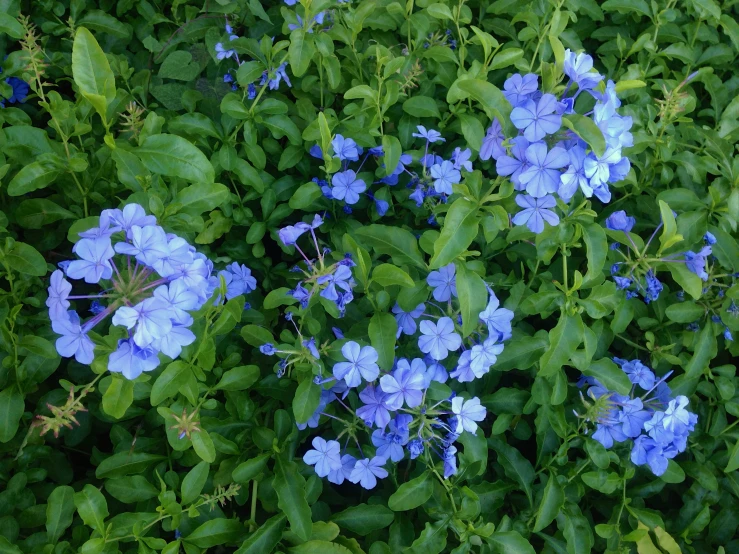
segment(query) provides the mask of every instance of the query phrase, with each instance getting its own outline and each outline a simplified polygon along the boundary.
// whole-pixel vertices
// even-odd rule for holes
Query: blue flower
[[[453,296],[457,297],[456,280],[456,268],[453,262],[437,270],[430,272],[427,278],[427,284],[433,288],[433,295],[434,299],[440,302],[448,301]]]
[[[465,350],[461,354],[457,363],[457,367],[450,373],[450,377],[454,378],[460,382],[473,382],[477,377],[471,369],[470,365],[471,355],[471,350]]]
[[[470,368],[478,379],[489,371],[490,366],[496,362],[498,356],[504,350],[504,345],[497,343],[495,335],[487,339],[481,344],[476,344],[471,348],[470,363]]]
[[[351,341],[345,344],[341,350],[342,354],[348,362],[340,362],[334,365],[333,370],[333,375],[338,379],[344,379],[348,387],[352,388],[360,385],[363,379],[366,381],[374,381],[379,376],[379,368],[377,364],[378,354],[376,350],[371,346],[360,347],[358,343]]]
[[[627,232],[631,231],[636,221],[634,217],[628,216],[624,210],[613,212],[606,220],[606,228],[610,230]]]
[[[334,152],[334,157],[340,160],[358,161],[361,150],[353,139],[349,138],[344,138],[341,134],[337,134],[331,142]]]
[[[448,161],[444,161],[440,164],[434,164],[430,169],[430,173],[434,181],[434,188],[437,193],[451,195],[453,191],[451,185],[459,183],[461,176],[460,171],[455,168],[452,162]]]
[[[479,315],[480,320],[487,325],[489,333],[491,337],[498,336],[498,340],[506,340],[510,337],[512,328],[511,324],[514,314],[511,310],[504,308],[500,308],[500,302],[492,290],[489,290],[489,300],[487,306]]]
[[[471,162],[469,160],[471,156],[471,150],[467,148],[463,150],[459,147],[456,147],[452,155],[453,164],[455,169],[459,170],[463,169],[468,172],[472,172],[473,170]]]
[[[81,327],[78,315],[73,311],[68,311],[66,317],[61,317],[52,321],[52,327],[54,331],[62,336],[57,339],[55,344],[57,352],[64,357],[74,357],[76,361],[82,364],[91,364],[94,358],[94,344],[87,334],[86,330]]]
[[[308,465],[315,466],[316,474],[320,477],[324,477],[328,476],[329,472],[341,469],[342,465],[340,451],[340,444],[334,440],[327,441],[320,437],[315,437],[312,441],[313,449],[307,451],[303,457],[303,461]]]
[[[706,259],[712,252],[711,246],[704,246],[700,251],[696,253],[689,251],[684,254],[686,265],[689,270],[697,275],[704,281],[708,280],[709,276],[705,269],[706,265]]]
[[[526,191],[536,199],[558,191],[560,180],[560,169],[568,164],[570,160],[566,150],[558,147],[547,150],[546,144],[542,142],[534,142],[526,150],[526,158],[530,165],[520,174],[519,179],[522,185],[526,185]]]
[[[504,88],[503,93],[506,98],[514,108],[531,99],[533,94],[538,90],[538,75],[529,73],[525,75],[514,74],[504,82]]]
[[[133,203],[127,205],[121,210],[103,210],[100,220],[101,226],[103,222],[103,214],[108,215],[112,222],[126,232],[128,238],[131,239],[131,232],[134,226],[144,227],[156,225],[156,217],[147,214],[142,206],[138,204]]]
[[[497,118],[493,118],[491,125],[488,128],[480,149],[479,156],[479,160],[489,160],[491,157],[496,160],[505,155],[506,152],[502,145],[505,138],[501,125]]]
[[[622,424],[622,430],[627,437],[631,438],[635,438],[640,435],[645,422],[651,419],[652,415],[648,411],[644,410],[643,404],[641,398],[634,398],[624,402],[618,416],[619,420]]]
[[[414,358],[410,364],[405,360],[400,360],[394,373],[381,376],[380,383],[382,390],[385,394],[385,404],[389,409],[398,410],[402,408],[404,404],[411,408],[417,407],[422,403],[425,381],[424,377],[427,365],[419,358]]]
[[[723,332],[723,336],[726,341],[733,341],[733,336],[729,328],[727,327],[725,327]]]
[[[73,286],[65,279],[63,271],[59,270],[55,270],[52,274],[50,281],[50,285],[48,288],[48,297],[46,301],[46,305],[49,309],[49,316],[52,321],[62,319],[66,319],[68,315],[67,311],[70,305],[68,298]],[[413,332],[415,332],[415,322],[413,322],[414,328]]]
[[[548,134],[554,134],[561,128],[561,116],[555,113],[557,108],[557,101],[553,94],[544,94],[536,104],[533,100],[527,100],[521,105],[514,108],[510,114],[510,118],[515,127],[524,131],[524,135],[526,139],[532,142],[541,140]]]
[[[628,437],[622,432],[622,427],[614,417],[612,417],[607,420],[597,424],[596,429],[592,436],[593,439],[599,442],[606,448],[611,448],[615,442],[624,442]],[[613,410],[610,416],[615,416],[615,410]]]
[[[316,340],[313,336],[310,340],[303,340],[302,343],[303,347],[307,348],[313,357],[320,360],[320,354],[317,348],[316,344]]]
[[[579,88],[583,90],[591,89],[599,83],[604,77],[596,72],[591,72],[593,65],[593,61],[592,57],[584,53],[576,54],[568,49],[565,51],[564,64],[564,73],[573,81],[578,84]]]
[[[536,198],[526,195],[517,195],[515,200],[518,205],[524,209],[516,214],[512,220],[515,225],[522,225],[526,224],[531,231],[538,234],[544,230],[544,222],[546,221],[549,225],[556,226],[559,222],[559,218],[554,212],[549,209],[556,206],[556,200],[551,196],[545,196],[540,198]]]
[[[412,137],[424,138],[430,143],[434,143],[438,141],[445,142],[445,140],[438,131],[430,129],[428,131],[423,125],[417,125],[418,133],[412,133]]]
[[[680,395],[670,401],[664,413],[664,417],[662,423],[665,429],[673,433],[682,434],[690,425],[690,413],[685,409],[689,402],[688,398],[682,395]]]
[[[388,476],[388,472],[382,467],[386,464],[386,459],[380,456],[376,456],[371,459],[367,458],[356,461],[354,468],[349,476],[349,480],[354,483],[358,483],[364,488],[368,490],[374,488],[377,483],[377,478],[381,479]]]
[[[362,179],[358,179],[356,173],[352,170],[347,170],[333,175],[332,180],[333,187],[331,191],[333,197],[339,200],[343,200],[348,204],[354,204],[359,201],[360,193],[364,192],[367,188],[365,183]]]
[[[654,276],[653,270],[649,269],[645,276],[646,285],[645,302],[648,303],[654,301],[658,299],[659,295],[663,289],[663,284]]]
[[[383,199],[374,198],[375,206],[379,216],[381,217],[385,215],[389,209],[389,203]]]
[[[308,290],[299,283],[294,290],[290,291],[289,294],[299,301],[302,308],[306,308],[309,302],[311,295],[311,291]]]
[[[330,471],[327,477],[329,482],[339,485],[343,483],[345,479],[349,479],[350,475],[354,468],[357,460],[353,456],[346,454],[341,457],[341,469]]]
[[[219,42],[220,43],[216,43],[215,48],[216,56],[217,60],[221,60],[230,58],[236,56],[236,51],[233,49],[228,49],[224,48],[223,44]]]
[[[648,465],[652,472],[658,476],[663,475],[668,466],[668,460],[663,451],[662,447],[655,441],[649,437],[642,435],[634,439],[631,455],[631,461],[636,465]]]
[[[351,291],[354,284],[352,276],[351,269],[345,265],[338,265],[333,273],[319,277],[316,282],[320,285],[328,283],[327,287],[321,291],[320,296],[335,302],[340,298],[336,286],[347,292]]]
[[[108,370],[113,373],[121,373],[126,379],[133,380],[145,372],[153,371],[159,364],[159,359],[156,352],[153,348],[141,348],[135,344],[133,340],[127,339],[118,340],[117,350],[110,354],[108,365]]]
[[[75,244],[73,251],[82,259],[72,261],[67,268],[67,276],[73,279],[83,279],[88,283],[97,283],[102,279],[111,279],[113,271],[110,260],[115,254],[109,238],[101,238],[99,239],[82,239]]]
[[[12,91],[11,95],[6,101],[10,103],[24,103],[27,97],[30,89],[28,83],[16,77],[10,77],[5,80],[5,82],[12,87]]]
[[[570,164],[565,172],[560,175],[560,184],[557,193],[565,202],[569,202],[579,188],[585,193],[587,190],[592,196],[592,190],[589,185],[589,181],[585,175],[584,166],[584,162],[586,155],[585,150],[577,144],[567,151],[568,153]]]
[[[398,338],[404,333],[408,335],[411,335],[415,333],[417,329],[416,319],[422,315],[425,309],[425,305],[422,303],[417,306],[414,310],[407,312],[403,311],[401,307],[396,303],[392,309],[392,313],[394,313],[398,325],[398,329],[396,338]]]
[[[172,312],[167,304],[160,299],[151,297],[144,300],[133,307],[123,306],[118,308],[113,316],[112,321],[113,325],[121,325],[129,329],[136,327],[133,339],[137,346],[144,348],[171,331],[172,327],[171,318]]]
[[[359,393],[359,398],[365,404],[356,410],[356,414],[369,426],[376,425],[379,429],[384,429],[390,421],[390,415],[385,402],[386,396],[380,388],[376,388],[372,385],[368,385]]]
[[[409,198],[415,201],[417,207],[421,207],[423,203],[425,196],[426,196],[423,187],[419,186],[414,190],[414,192],[409,195]]]
[[[638,384],[643,389],[648,391],[652,389],[656,380],[654,373],[646,366],[638,360],[633,360],[623,363],[622,368],[633,384]]]
[[[419,439],[415,439],[410,441],[407,445],[407,449],[409,450],[410,456],[411,459],[415,459],[423,453],[424,447],[423,442]]]
[[[234,262],[225,269],[233,276],[227,290],[226,297],[230,299],[243,294],[248,294],[256,289],[257,281],[251,274],[251,270],[247,266]]]
[[[483,421],[486,416],[486,411],[485,407],[481,406],[479,398],[475,397],[469,400],[464,400],[462,397],[458,396],[451,400],[452,413],[456,415],[456,427],[453,432],[460,434],[464,431],[475,434],[477,429],[477,422]]]
[[[716,244],[717,240],[715,236],[710,232],[707,231],[704,235],[703,238],[706,244],[708,245],[712,245]]]
[[[120,242],[115,245],[115,252],[126,255],[133,256],[141,263],[146,265],[153,266],[155,262],[169,254],[168,243],[166,234],[161,227],[154,225],[143,227],[136,225],[132,225],[130,232],[131,243],[124,242]]]
[[[528,140],[522,136],[511,139],[511,156],[505,155],[498,158],[496,164],[496,170],[499,175],[504,176],[510,176],[511,180],[515,186],[516,190],[523,190],[520,179],[521,173],[527,169],[529,164],[525,153],[530,144]]]
[[[453,445],[449,445],[442,453],[443,457],[444,477],[445,479],[457,473],[456,456],[457,449]]]
[[[170,332],[159,339],[153,341],[152,346],[155,351],[160,351],[174,360],[182,353],[182,347],[192,344],[196,339],[195,335],[187,326],[191,325],[193,321],[191,316],[184,324],[173,324]]]
[[[610,178],[610,167],[618,163],[622,158],[620,148],[607,147],[603,155],[599,156],[593,153],[588,154],[584,161],[584,169],[586,177],[590,180],[590,187],[595,191],[599,187],[606,184]],[[586,196],[589,197],[587,191],[584,191]]]
[[[397,463],[404,458],[404,451],[403,447],[408,443],[409,435],[407,425],[413,417],[407,414],[400,414],[391,422],[389,431],[386,433],[379,429],[375,430],[372,434],[371,438],[373,445],[377,448],[376,455],[380,457],[387,458]]]
[[[449,351],[456,351],[461,346],[462,342],[460,335],[455,332],[454,323],[452,319],[448,317],[441,317],[436,324],[430,321],[425,320],[420,323],[420,328],[422,335],[418,340],[418,344],[421,351],[430,355],[435,360],[442,360],[447,357]]]
[[[616,283],[617,287],[619,290],[623,290],[627,289],[631,285],[632,281],[630,278],[618,276],[614,276],[614,282]]]
[[[169,316],[177,323],[183,324],[192,318],[187,312],[198,308],[200,304],[199,296],[187,286],[183,280],[176,280],[167,285],[162,285],[156,288],[153,293],[154,297],[162,301],[170,310]]]

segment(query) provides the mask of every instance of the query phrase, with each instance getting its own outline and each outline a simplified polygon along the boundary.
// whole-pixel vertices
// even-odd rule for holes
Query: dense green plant
[[[739,176],[738,14],[735,2],[656,0],[407,0],[171,0],[0,0],[0,98],[0,273],[0,553],[330,553],[733,552],[739,550],[739,397],[734,359],[739,328]],[[145,332],[131,306],[160,310],[173,281],[195,266],[204,279],[187,281],[183,309]],[[523,177],[499,159],[520,163],[517,148],[551,154],[540,171]],[[376,386],[395,393],[383,415],[360,410]],[[535,87],[515,101],[508,86],[514,74],[538,76]],[[539,133],[521,109],[555,113],[556,124]],[[647,447],[663,411],[671,446]],[[595,71],[581,65],[572,78],[575,51],[593,55]],[[75,286],[71,304],[83,321],[67,314],[65,274]],[[569,171],[575,188],[545,190]],[[623,407],[639,405],[637,420],[626,420]],[[159,254],[148,257],[141,233]],[[350,464],[337,470],[339,448]]]

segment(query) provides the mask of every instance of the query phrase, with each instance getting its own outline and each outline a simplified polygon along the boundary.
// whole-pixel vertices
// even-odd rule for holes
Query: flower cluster
[[[211,262],[180,237],[167,233],[139,204],[130,204],[121,209],[102,210],[98,226],[82,232],[73,250],[79,259],[63,262],[52,275],[46,303],[54,331],[62,336],[56,342],[57,351],[64,357],[74,357],[79,363],[88,364],[93,362],[95,346],[88,333],[111,314],[113,325],[126,327],[128,336],[118,341],[116,350],[109,355],[108,369],[131,379],[156,368],[160,363],[159,352],[175,360],[184,347],[194,342],[195,336],[189,328],[194,321],[190,313],[201,308],[217,289],[225,289],[225,296],[229,299],[255,290],[256,282],[249,269],[236,263],[214,276]],[[103,291],[97,294],[70,296],[72,285],[66,278],[92,284],[101,284]],[[83,323],[76,310],[70,310],[70,300],[89,301],[89,310],[93,315]]]
[[[322,417],[339,422],[345,426],[334,441],[315,436],[312,449],[305,454],[304,461],[314,466],[318,475],[338,484],[348,480],[369,489],[375,486],[378,478],[387,477],[387,461],[397,463],[405,458],[420,459],[435,471],[435,462],[441,462],[444,479],[457,473],[456,442],[463,432],[475,433],[479,422],[484,419],[486,411],[477,397],[469,399],[457,396],[441,385],[452,378],[460,382],[472,381],[488,372],[503,349],[502,342],[511,336],[512,311],[499,307],[499,301],[491,289],[488,306],[479,315],[478,330],[466,345],[457,328],[461,321],[453,299],[457,296],[455,266],[451,264],[428,274],[427,281],[434,300],[422,303],[408,313],[397,305],[393,309],[398,326],[398,337],[420,335],[404,347],[412,351],[416,345],[421,356],[396,358],[390,371],[382,371],[378,364],[379,355],[376,348],[347,339],[340,350],[344,360],[333,365],[330,376],[317,375],[314,382],[322,387],[319,406],[301,429],[318,427]],[[276,349],[268,343],[261,348],[262,353],[287,355],[287,359],[298,352]],[[333,413],[332,405],[340,405],[352,417],[347,420]],[[455,370],[448,372],[442,362],[450,359]],[[337,338],[343,339],[343,333],[334,329]],[[427,313],[427,309],[438,310],[439,314]],[[364,433],[368,440],[359,440]]]
[[[585,419],[594,423],[596,429],[591,437],[609,449],[615,444],[632,439],[631,461],[637,465],[647,465],[655,475],[662,475],[667,469],[668,461],[686,449],[688,436],[694,429],[697,422],[697,415],[687,410],[688,398],[682,395],[672,398],[670,389],[665,382],[671,372],[658,380],[652,370],[637,360],[628,361],[620,358],[613,358],[628,377],[633,387],[629,396],[610,391],[595,378],[582,376],[578,386],[588,386],[587,395],[594,403],[583,400],[587,408]],[[640,395],[635,394],[638,389],[645,391]]]
[[[506,137],[499,121],[495,118],[487,131],[480,152],[480,160],[495,159],[497,174],[510,177],[515,189],[525,193],[517,195],[516,202],[523,210],[514,215],[513,224],[526,225],[533,232],[540,233],[544,230],[545,224],[558,225],[559,217],[553,209],[556,205],[555,194],[567,204],[579,189],[586,198],[596,197],[605,204],[612,198],[608,184],[624,179],[630,168],[630,162],[622,153],[623,148],[632,146],[633,138],[629,130],[632,124],[631,117],[618,115],[617,110],[621,104],[617,96],[614,83],[610,81],[603,87],[596,88],[604,78],[593,70],[593,59],[585,53],[575,54],[567,49],[564,61],[564,73],[569,79],[560,96],[539,90],[538,76],[534,74],[516,74],[505,81],[503,93],[513,107],[509,118],[520,134],[515,137]],[[599,155],[574,132],[563,128],[563,118],[576,113],[581,105],[591,105],[593,101],[576,102],[583,90],[596,99],[594,107],[583,115],[590,118],[602,133],[605,140],[605,151]]]

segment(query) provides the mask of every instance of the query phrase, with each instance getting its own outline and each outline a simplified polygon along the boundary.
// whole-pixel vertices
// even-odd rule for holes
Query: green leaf
[[[569,554],[589,554],[592,550],[594,543],[594,539],[592,529],[587,519],[583,516],[579,514],[569,514],[565,513],[565,524],[564,535],[567,542],[567,550]]]
[[[415,283],[411,277],[403,270],[391,264],[379,264],[372,273],[373,280],[382,286],[385,287],[396,285],[407,287],[411,287],[415,286]]]
[[[689,270],[684,263],[664,263],[663,266],[669,270],[673,278],[682,288],[686,292],[694,299],[698,299],[702,296],[703,282],[699,276]]]
[[[58,355],[54,347],[51,342],[41,337],[32,335],[26,335],[18,343],[20,353],[24,355],[33,354],[40,356],[47,359],[55,359]]]
[[[368,331],[371,343],[378,353],[378,364],[381,369],[388,371],[392,368],[395,356],[395,350],[397,327],[397,322],[392,314],[376,312],[371,318]]]
[[[95,471],[95,475],[98,479],[109,478],[141,473],[154,463],[166,459],[166,456],[137,452],[131,453],[127,451],[114,454],[102,461]]]
[[[407,99],[403,104],[403,110],[412,116],[420,118],[431,118],[440,119],[441,115],[434,99],[426,96],[415,96]]]
[[[702,318],[705,313],[705,308],[691,301],[685,301],[683,302],[669,305],[665,310],[665,315],[672,321],[679,323],[691,323]]]
[[[456,86],[482,105],[485,112],[490,119],[497,118],[501,124],[507,136],[514,136],[518,132],[510,121],[510,114],[512,107],[501,91],[494,85],[486,81],[475,79],[465,79],[456,81]]]
[[[240,333],[243,339],[250,345],[254,347],[258,347],[266,343],[274,342],[274,338],[271,332],[263,327],[251,324],[245,326],[241,329]]]
[[[198,498],[203,489],[208,477],[210,466],[207,462],[201,461],[189,471],[182,481],[181,488],[181,500],[182,504],[189,504]]]
[[[383,505],[378,504],[374,505],[362,504],[358,504],[333,515],[330,520],[341,527],[359,535],[364,536],[372,532],[389,526],[394,520],[394,512]]]
[[[488,295],[485,283],[481,277],[476,273],[468,269],[464,263],[458,262],[456,265],[456,282],[462,320],[462,338],[467,337],[477,328],[479,321],[479,316],[480,312],[484,311],[488,301]]]
[[[134,382],[119,375],[113,375],[110,384],[103,395],[102,402],[102,406],[105,413],[116,419],[121,419],[133,402],[134,398]]]
[[[430,471],[426,471],[421,475],[404,483],[392,494],[388,500],[388,507],[394,511],[405,511],[414,509],[424,504],[430,498],[433,493],[433,482]]]
[[[246,87],[261,77],[265,68],[264,64],[259,61],[248,61],[242,63],[239,67],[236,73],[236,79],[239,85],[243,87]]]
[[[298,424],[306,423],[314,413],[320,402],[321,387],[313,383],[312,379],[309,378],[302,381],[298,386],[292,402],[293,412]]]
[[[549,343],[546,331],[540,331],[535,336],[518,338],[506,343],[505,349],[498,357],[492,368],[497,371],[508,371],[512,369],[524,370],[530,368],[541,356],[547,349]]]
[[[275,475],[273,485],[278,498],[278,507],[286,516],[290,524],[292,532],[305,541],[309,540],[312,530],[311,511],[305,497],[305,480],[298,472],[295,462],[288,462],[283,455],[277,455],[274,469]]]
[[[107,122],[107,106],[116,97],[115,78],[105,55],[92,33],[86,27],[77,27],[72,50],[72,71],[74,80],[80,92],[93,106],[100,116],[103,122]]]
[[[14,437],[18,429],[19,423],[24,411],[24,398],[14,385],[0,392],[0,443],[7,443]]]
[[[587,272],[583,279],[583,284],[581,288],[586,288],[600,280],[605,263],[608,251],[607,235],[601,226],[595,223],[582,225],[583,240],[585,244],[588,266]]]
[[[0,534],[0,554],[23,554],[23,552],[16,546],[10,543],[6,537]]]
[[[712,247],[712,252],[723,266],[731,269],[735,272],[739,272],[739,246],[734,238],[729,234],[716,226],[712,226],[708,229],[716,237],[716,242]]]
[[[291,208],[303,210],[309,207],[318,199],[322,198],[323,194],[322,190],[316,183],[311,181],[300,186],[293,194],[288,203]]]
[[[154,407],[163,401],[176,395],[180,387],[186,383],[192,372],[186,362],[180,361],[174,361],[167,366],[157,378],[151,389],[150,398],[151,403]]]
[[[106,479],[104,485],[107,492],[113,497],[123,503],[133,503],[146,501],[157,496],[159,492],[143,475],[134,475],[110,479]]]
[[[533,498],[532,485],[534,478],[534,470],[530,462],[515,448],[510,446],[499,439],[495,438],[489,438],[488,443],[489,447],[497,453],[498,461],[503,467],[506,475],[511,479],[517,482],[523,489],[528,499],[531,506],[533,507]]]
[[[435,3],[428,6],[427,9],[428,14],[437,19],[444,19],[453,20],[454,18],[449,7],[441,3]]]
[[[49,543],[53,544],[57,543],[66,530],[72,523],[75,510],[74,497],[74,489],[69,486],[57,486],[51,493],[48,498],[46,508],[46,521],[47,539]]]
[[[279,514],[272,517],[259,526],[258,530],[245,540],[235,554],[263,554],[271,552],[281,540],[286,518],[284,514]]]
[[[524,53],[522,49],[518,48],[505,48],[497,53],[493,58],[489,68],[491,70],[501,69],[512,65],[523,57]]]
[[[246,390],[251,387],[260,377],[260,368],[255,365],[250,365],[246,366],[239,366],[226,371],[222,376],[215,388],[219,390],[234,391]]]
[[[405,550],[403,554],[439,554],[445,549],[447,542],[447,527],[448,523],[445,521],[437,521],[433,523],[426,522],[424,529],[419,536],[415,539],[410,547]]]
[[[101,532],[104,530],[104,521],[109,514],[106,500],[102,493],[93,485],[86,484],[81,491],[74,493],[74,504],[79,514],[85,525]]]
[[[591,362],[583,372],[586,375],[594,377],[600,381],[604,386],[610,390],[614,390],[620,394],[628,395],[631,389],[632,385],[626,373],[620,368],[609,358],[604,358]]]
[[[191,439],[193,448],[196,454],[205,462],[212,463],[215,461],[216,455],[215,447],[209,433],[203,429],[204,430],[197,431],[193,433]]]
[[[24,34],[24,28],[19,22],[8,13],[0,12],[0,33],[4,33],[15,39],[21,39]]]
[[[661,246],[661,250],[665,250],[677,242],[683,237],[678,238],[676,221],[672,211],[668,204],[661,200],[658,200],[663,227],[662,233],[659,238]],[[677,264],[669,264],[673,266]]]
[[[342,545],[324,540],[312,540],[294,547],[292,547],[287,551],[291,554],[352,554],[352,551]]]
[[[556,517],[560,512],[565,500],[564,490],[562,488],[554,474],[550,474],[539,505],[533,529],[534,533],[542,530],[552,523]]]
[[[23,166],[8,184],[7,192],[9,196],[21,196],[37,190],[45,188],[55,181],[61,172],[52,164],[35,161]]]
[[[377,253],[389,255],[397,265],[411,264],[426,270],[426,265],[418,248],[416,238],[407,230],[399,228],[377,224],[359,227],[354,233],[362,240],[373,247]]]
[[[271,457],[271,454],[266,453],[241,463],[232,471],[232,477],[235,482],[242,484],[246,484],[251,480],[257,477],[266,467],[267,463]]]
[[[562,116],[562,121],[563,125],[572,131],[585,141],[592,149],[596,156],[602,156],[605,152],[606,146],[605,139],[601,130],[591,118],[577,114],[570,114]]]
[[[496,532],[486,539],[488,543],[492,546],[496,554],[535,554],[535,550],[527,540],[523,538],[519,532],[515,531],[507,531],[503,532]]]
[[[382,138],[383,158],[386,175],[391,175],[398,166],[402,152],[402,147],[398,138],[391,135],[384,135]]]
[[[648,3],[644,0],[607,0],[599,6],[605,11],[616,11],[622,13],[631,14],[637,13],[645,16],[650,17],[650,11]]]
[[[276,114],[263,119],[262,123],[272,132],[274,138],[278,139],[286,136],[291,144],[301,146],[303,143],[302,136],[298,128],[292,120],[287,116],[283,114]]]
[[[240,520],[236,519],[217,518],[207,521],[198,527],[191,533],[182,539],[186,543],[192,544],[200,548],[208,548],[219,545],[224,545],[235,541],[244,531],[244,526]]]
[[[213,183],[215,174],[213,167],[208,159],[201,150],[185,139],[176,135],[166,134],[157,134],[146,137],[141,145],[133,151],[138,156],[149,171],[162,175],[181,178],[185,180],[200,183]]]
[[[5,253],[5,260],[11,269],[24,274],[41,277],[45,276],[47,272],[47,266],[43,256],[33,247],[23,242],[16,241],[12,248]]]
[[[478,206],[473,202],[465,198],[460,198],[453,202],[445,216],[443,227],[439,236],[434,243],[434,255],[430,261],[429,267],[434,270],[444,266],[453,261],[468,248],[478,233],[479,213]]]
[[[102,33],[106,35],[120,39],[131,39],[132,31],[130,25],[125,24],[103,10],[94,9],[87,12],[76,24],[86,27],[91,30]]]
[[[300,28],[291,32],[290,37],[290,45],[288,51],[290,66],[295,76],[300,77],[305,74],[309,67],[316,50],[315,47],[312,34],[307,34],[304,29]]]
[[[183,50],[174,51],[168,55],[160,67],[157,75],[161,78],[167,78],[185,81],[194,81],[202,70],[197,61],[193,61],[192,53]]]
[[[63,208],[56,203],[46,199],[31,199],[22,201],[18,206],[14,213],[17,223],[26,229],[40,229],[44,226],[62,219],[76,219],[75,214]]]
[[[584,330],[582,319],[579,315],[575,315],[561,314],[560,318],[557,324],[549,333],[549,348],[542,356],[540,363],[539,375],[546,376],[550,376],[556,373],[570,358],[582,341]]]

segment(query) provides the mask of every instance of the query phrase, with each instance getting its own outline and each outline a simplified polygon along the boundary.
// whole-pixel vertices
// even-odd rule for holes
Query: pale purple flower
[[[448,317],[441,317],[436,324],[430,321],[425,320],[420,323],[420,328],[422,335],[417,342],[422,352],[427,353],[435,360],[442,360],[447,357],[449,351],[456,351],[461,346],[462,342],[460,335],[455,332],[454,323],[452,319]]]
[[[538,75],[529,73],[525,75],[514,74],[504,82],[504,88],[503,93],[506,98],[514,108],[520,105],[531,98],[534,93],[538,90]]]
[[[556,206],[556,200],[551,196],[545,196],[541,198],[536,198],[526,195],[517,195],[515,200],[518,205],[524,209],[516,214],[513,218],[514,225],[522,225],[526,224],[531,231],[538,234],[544,230],[544,224],[545,220],[549,225],[556,226],[559,222],[559,217],[554,212],[549,209]]]
[[[52,321],[52,327],[55,333],[63,335],[56,340],[56,349],[59,354],[64,357],[74,357],[76,361],[82,364],[91,364],[94,358],[94,344],[80,324],[79,316],[73,311],[69,311],[66,318],[62,317]]]
[[[453,296],[457,297],[456,280],[456,268],[453,262],[437,270],[430,272],[427,278],[427,284],[433,288],[433,295],[434,299],[440,302],[448,301]]]
[[[411,409],[421,404],[423,398],[424,378],[426,366],[421,359],[415,358],[410,365],[406,360],[404,364],[398,363],[398,368],[391,374],[386,374],[380,378],[380,383],[382,390],[386,395],[385,404],[390,410],[399,410],[404,404]]]
[[[560,180],[560,169],[568,164],[570,160],[566,150],[556,147],[549,150],[544,142],[534,142],[526,150],[526,156],[529,166],[519,175],[520,182],[526,186],[526,191],[536,199],[558,191]]]
[[[334,365],[333,370],[333,375],[338,379],[344,379],[348,387],[355,387],[361,384],[362,380],[369,381],[374,381],[379,376],[379,368],[377,364],[378,354],[376,350],[371,346],[360,347],[358,343],[351,341],[344,344],[341,351],[347,362],[340,362]]]
[[[386,459],[380,456],[376,456],[371,459],[367,458],[357,461],[350,475],[349,480],[354,483],[358,483],[364,488],[369,490],[375,487],[377,483],[377,478],[381,479],[387,477],[389,473],[382,467],[386,464]]]
[[[360,197],[359,195],[367,189],[366,184],[362,179],[358,179],[356,173],[352,170],[347,170],[333,175],[332,180],[333,187],[330,191],[334,199],[343,200],[348,204],[354,204],[358,202]]]
[[[340,451],[340,444],[334,440],[327,441],[320,437],[315,437],[312,441],[313,448],[305,453],[303,460],[306,464],[315,466],[316,474],[320,477],[324,477],[328,476],[329,472],[341,469],[342,465]]]
[[[396,303],[392,309],[392,313],[394,313],[398,325],[398,329],[396,338],[399,338],[401,334],[413,335],[417,329],[416,319],[424,313],[425,307],[423,303],[419,304],[415,309],[409,312],[403,311],[401,307]]]
[[[498,159],[506,154],[506,152],[502,145],[505,138],[501,125],[497,118],[493,118],[491,125],[488,128],[480,149],[479,156],[479,160],[487,160],[491,158]]]
[[[525,188],[520,181],[520,174],[527,169],[529,164],[525,153],[530,144],[528,140],[522,136],[511,139],[511,156],[505,155],[498,158],[496,164],[496,170],[499,175],[504,176],[510,176],[512,182],[517,190],[522,190]]]
[[[159,363],[159,359],[156,352],[153,348],[147,348],[143,349],[139,347],[130,339],[122,339],[118,341],[117,349],[109,355],[108,370],[113,373],[120,373],[127,379],[131,380],[135,379],[143,373],[152,371],[158,367]]]
[[[438,141],[445,142],[445,140],[438,131],[431,129],[427,129],[421,125],[417,125],[418,133],[412,133],[412,137],[424,138],[430,143],[434,143]]]
[[[561,116],[555,113],[557,108],[557,101],[554,95],[546,93],[536,103],[532,100],[527,100],[512,110],[510,117],[512,123],[519,129],[524,130],[524,136],[531,142],[542,140],[546,135],[555,133],[561,128]]]
[[[110,260],[115,254],[109,238],[100,238],[98,239],[82,239],[75,244],[73,251],[82,259],[72,261],[67,268],[67,275],[72,279],[83,279],[88,283],[97,283],[102,279],[111,279],[113,270]]]
[[[67,317],[67,310],[70,305],[68,297],[72,289],[71,285],[64,277],[63,271],[59,270],[55,270],[52,274],[50,281],[50,285],[48,288],[48,297],[46,301],[46,305],[49,309],[49,316],[51,320],[64,319]],[[415,322],[413,322],[414,326],[415,333]]]
[[[486,409],[480,403],[479,398],[475,397],[469,400],[464,400],[462,397],[458,396],[452,399],[452,411],[456,417],[456,427],[453,431],[457,434],[461,434],[463,430],[475,435],[477,428],[477,422],[484,421],[486,414]]]
[[[451,195],[453,192],[452,185],[459,183],[461,176],[460,171],[454,167],[453,163],[449,161],[444,161],[440,164],[434,164],[430,169],[430,173],[434,181],[433,183],[435,191],[440,194],[444,194]]]

